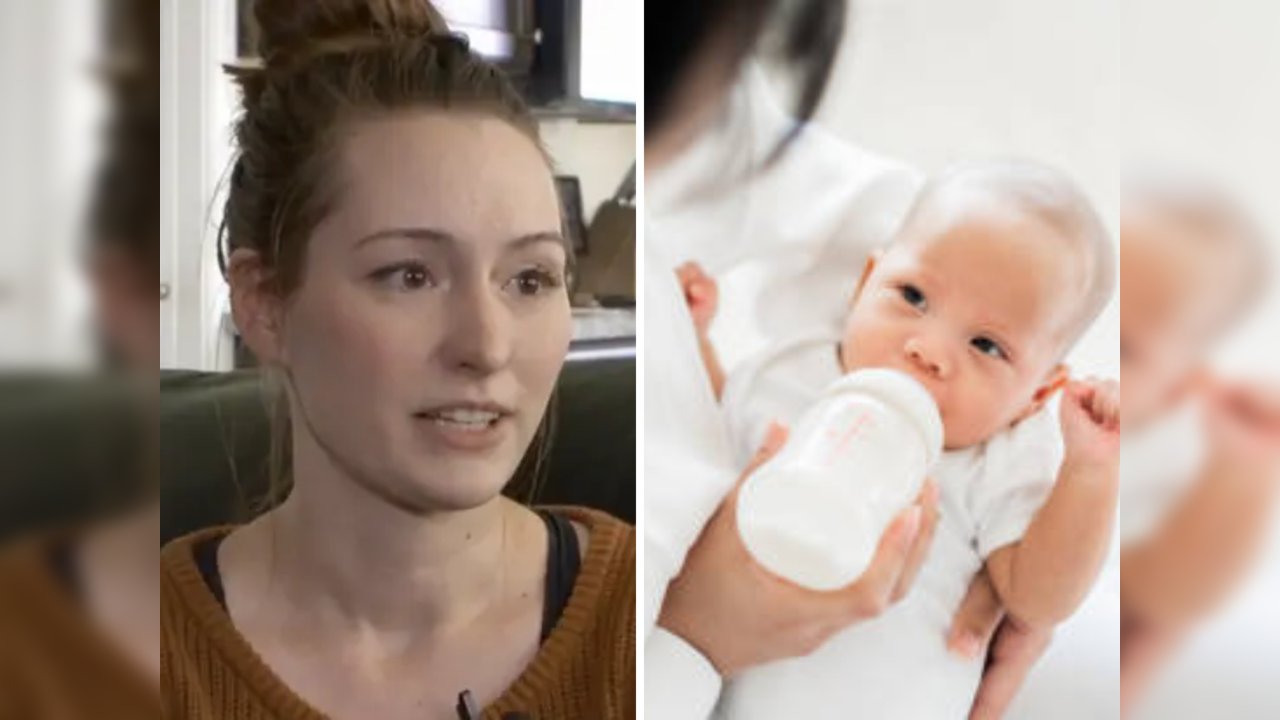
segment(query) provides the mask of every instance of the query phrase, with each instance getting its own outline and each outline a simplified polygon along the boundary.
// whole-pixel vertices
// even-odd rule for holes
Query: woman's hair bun
[[[316,47],[351,38],[422,36],[450,32],[443,17],[429,0],[255,0],[254,16],[258,27],[258,48],[260,57],[269,65],[276,58],[294,58],[313,54]]]

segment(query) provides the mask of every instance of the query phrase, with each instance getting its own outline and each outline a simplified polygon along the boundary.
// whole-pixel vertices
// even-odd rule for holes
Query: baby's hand
[[[696,330],[701,334],[708,331],[718,309],[718,287],[714,279],[707,275],[698,263],[690,261],[680,266],[676,272],[678,280],[693,318]]]
[[[1079,462],[1108,466],[1118,461],[1120,437],[1120,419],[1119,386],[1117,382],[1091,378],[1083,381],[1069,380],[1064,389],[1061,404],[1060,420],[1064,438],[1066,462]]]

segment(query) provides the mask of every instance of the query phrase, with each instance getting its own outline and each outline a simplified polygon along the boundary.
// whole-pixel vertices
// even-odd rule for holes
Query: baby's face
[[[1121,217],[1120,248],[1123,277],[1121,285],[1121,344],[1122,402],[1127,424],[1137,427],[1175,402],[1183,390],[1187,389],[1195,368],[1203,358],[1207,330],[1220,306],[1214,302],[1226,290],[1224,264],[1216,257],[1211,245],[1195,238],[1178,236],[1190,232],[1170,219],[1138,210],[1128,210]]]
[[[994,207],[979,207],[913,222],[879,261],[871,263],[846,322],[840,358],[845,371],[882,366],[907,372],[927,388],[939,406],[948,450],[981,443],[1038,408],[1065,378],[1065,368],[1058,364],[1063,334],[1079,296],[1081,262],[1075,259],[1067,242],[1048,235],[1061,232],[1043,222]]]

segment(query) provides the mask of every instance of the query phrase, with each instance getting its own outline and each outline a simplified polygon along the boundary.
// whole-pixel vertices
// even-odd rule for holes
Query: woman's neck
[[[522,556],[539,547],[534,538],[542,526],[532,514],[500,496],[473,509],[413,513],[372,492],[347,474],[303,432],[295,440],[295,473],[299,480],[286,502],[243,531],[259,558],[261,584],[251,583],[290,607],[316,613],[316,620],[356,628],[395,632],[434,631],[467,624],[516,591],[529,587],[529,568],[538,566]]]

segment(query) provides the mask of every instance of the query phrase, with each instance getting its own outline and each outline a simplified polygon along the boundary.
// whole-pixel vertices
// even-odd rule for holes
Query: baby
[[[1211,378],[1205,368],[1212,347],[1257,301],[1265,285],[1268,262],[1260,233],[1247,216],[1221,189],[1181,172],[1167,170],[1130,179],[1124,190],[1120,242],[1123,269],[1121,351],[1126,429],[1122,452],[1122,512],[1121,673],[1122,703],[1128,710],[1190,626],[1221,602],[1238,582],[1267,527],[1280,472],[1280,397],[1262,387],[1233,387]]]
[[[967,717],[982,670],[982,648],[949,646],[945,635],[973,576],[985,569],[1012,618],[1023,623],[1052,626],[1071,614],[1089,590],[1106,555],[1117,493],[1119,410],[1115,383],[1070,381],[1063,357],[1109,301],[1114,282],[1112,250],[1102,223],[1081,192],[1056,171],[1021,161],[957,165],[926,184],[884,255],[867,260],[840,336],[804,336],[776,344],[725,377],[706,334],[716,309],[716,285],[693,265],[680,270],[709,373],[743,457],[756,448],[770,422],[793,424],[837,376],[864,368],[885,367],[903,371],[922,383],[937,403],[944,426],[946,451],[932,473],[940,492],[941,519],[928,558],[908,596],[877,619],[848,628],[810,656],[757,668],[731,681],[719,708],[729,718],[870,718],[900,720]],[[1057,419],[1045,406],[1058,390],[1064,390]]]

